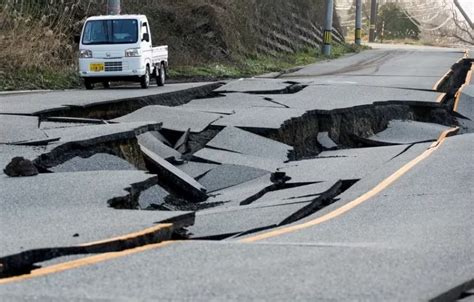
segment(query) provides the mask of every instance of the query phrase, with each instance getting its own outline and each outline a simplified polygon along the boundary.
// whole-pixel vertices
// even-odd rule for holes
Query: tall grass
[[[74,1],[74,3],[68,3],[68,1],[42,1],[6,0],[0,8],[0,42],[2,46],[0,49],[0,57],[3,67],[48,67],[55,66],[60,63],[72,64],[73,47],[71,37],[69,33],[76,22],[75,17],[75,12],[80,1]]]
[[[78,83],[74,78],[76,59],[76,51],[72,34],[80,25],[79,18],[97,7],[97,1],[71,0],[54,1],[50,0],[29,1],[25,0],[0,0],[0,89],[4,90],[16,88],[30,89],[37,88],[65,88]]]

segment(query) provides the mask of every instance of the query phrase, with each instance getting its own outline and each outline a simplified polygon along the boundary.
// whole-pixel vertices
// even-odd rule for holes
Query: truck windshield
[[[85,26],[82,42],[84,45],[103,44],[125,44],[136,43],[138,40],[138,21],[134,19],[122,19],[118,20],[98,20],[88,21]]]

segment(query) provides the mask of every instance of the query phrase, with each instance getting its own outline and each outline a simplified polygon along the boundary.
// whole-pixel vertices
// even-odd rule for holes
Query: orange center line
[[[78,246],[85,247],[87,247],[102,244],[109,243],[117,241],[121,241],[128,240],[136,238],[147,235],[150,235],[166,229],[171,229],[173,228],[173,224],[168,223],[164,224],[159,224],[155,226],[136,232],[127,234],[125,235],[107,239],[88,243],[85,243]]]
[[[82,267],[91,265],[110,260],[146,251],[153,249],[160,248],[167,246],[178,241],[165,241],[160,243],[147,245],[119,252],[113,252],[101,254],[96,255],[79,259],[58,264],[46,267],[33,270],[28,274],[13,277],[2,279],[0,279],[0,285],[16,282],[22,281],[43,276],[57,273]]]

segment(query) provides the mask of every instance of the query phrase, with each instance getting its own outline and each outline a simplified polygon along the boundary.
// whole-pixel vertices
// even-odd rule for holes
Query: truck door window
[[[149,33],[147,23],[145,22],[143,22],[141,28],[141,35],[143,40],[144,34]]]

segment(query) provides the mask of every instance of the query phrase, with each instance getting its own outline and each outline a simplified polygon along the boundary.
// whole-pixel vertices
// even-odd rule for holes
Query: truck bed
[[[161,62],[167,62],[168,60],[168,46],[164,45],[166,46],[161,46],[153,47],[152,50],[152,56],[153,64],[158,64]]]

